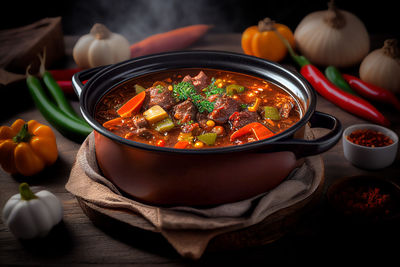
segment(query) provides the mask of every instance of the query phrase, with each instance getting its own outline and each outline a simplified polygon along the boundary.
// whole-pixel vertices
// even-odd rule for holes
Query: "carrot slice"
[[[179,141],[175,144],[174,148],[183,149],[187,148],[190,144],[188,141]]]
[[[139,111],[144,101],[146,95],[144,90],[143,92],[140,93],[132,98],[120,108],[117,111],[118,114],[122,117],[126,117],[130,116],[135,113]]]
[[[116,126],[120,126],[124,123],[122,123],[122,119],[121,117],[117,117],[117,118],[112,119],[103,123],[103,127],[108,128],[106,129]]]

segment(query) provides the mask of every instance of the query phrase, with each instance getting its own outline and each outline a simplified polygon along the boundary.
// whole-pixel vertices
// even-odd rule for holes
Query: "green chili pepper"
[[[264,109],[264,117],[268,119],[275,120],[280,120],[281,118],[281,117],[277,108],[272,106],[265,106]]]
[[[230,96],[234,95],[236,93],[240,93],[244,92],[245,89],[244,86],[239,85],[235,84],[231,84],[227,86],[226,87],[226,94]]]
[[[83,124],[87,124],[75,111],[67,100],[61,88],[53,77],[49,71],[44,71],[44,72],[42,76],[43,81],[51,96],[52,96],[60,110],[73,119],[77,119],[83,123]]]
[[[73,118],[65,113],[52,102],[47,96],[41,84],[39,79],[33,76],[28,74],[26,80],[28,87],[30,93],[36,106],[48,122],[54,127],[62,134],[67,137],[75,141],[83,141],[89,133],[91,133],[93,129],[86,123],[82,123],[82,120],[77,118]]]
[[[335,85],[344,91],[354,95],[358,95],[355,92],[346,81],[345,81],[340,72],[335,66],[328,66],[325,70],[325,74],[329,81],[330,81]]]

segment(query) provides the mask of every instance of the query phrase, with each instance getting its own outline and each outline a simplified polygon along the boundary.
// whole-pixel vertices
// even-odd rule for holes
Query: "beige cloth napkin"
[[[276,211],[290,206],[310,196],[317,188],[320,181],[315,178],[314,171],[310,164],[310,159],[306,158],[305,162],[302,166],[295,170],[277,187],[270,191],[246,200],[217,206],[209,208],[199,208],[179,206],[173,207],[159,207],[144,204],[123,196],[115,186],[103,176],[96,163],[93,132],[84,142],[78,152],[75,163],[71,171],[70,178],[66,185],[66,189],[75,196],[101,208],[114,209],[116,213],[123,209],[129,210],[130,216],[124,218],[124,222],[143,229],[161,233],[181,256],[196,259],[201,257],[211,239],[218,235],[245,228],[260,222]]]

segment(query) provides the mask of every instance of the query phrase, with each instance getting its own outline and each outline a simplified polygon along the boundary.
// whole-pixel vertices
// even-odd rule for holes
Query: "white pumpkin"
[[[18,238],[23,239],[30,239],[47,235],[52,228],[61,221],[63,214],[63,209],[61,201],[53,194],[47,190],[43,190],[35,194],[30,189],[27,183],[22,183],[19,188],[20,193],[13,196],[8,200],[4,207],[2,216],[5,223],[13,234]]]
[[[117,63],[126,60],[130,58],[130,45],[127,39],[121,35],[116,33],[113,33],[107,29],[104,25],[97,23],[92,28],[89,34],[81,36],[73,48],[73,57],[78,67],[85,69],[100,66]]]

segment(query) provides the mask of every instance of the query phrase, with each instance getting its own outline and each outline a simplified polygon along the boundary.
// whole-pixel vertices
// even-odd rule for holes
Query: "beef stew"
[[[159,72],[135,78],[115,87],[100,100],[96,107],[95,119],[108,130],[121,137],[135,141],[157,146],[193,149],[239,145],[268,138],[287,129],[300,120],[302,113],[296,98],[279,86],[256,77],[233,72],[209,69],[179,69]]]

